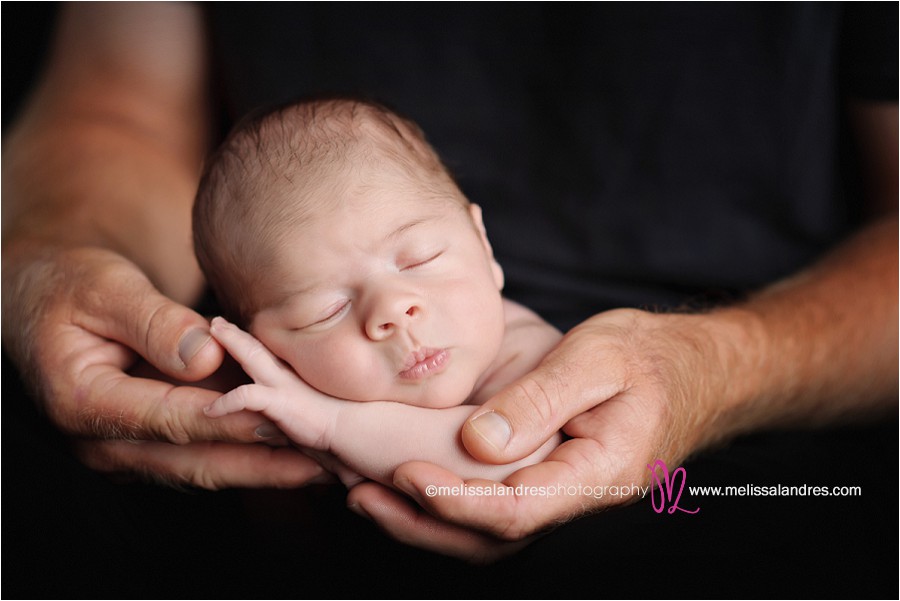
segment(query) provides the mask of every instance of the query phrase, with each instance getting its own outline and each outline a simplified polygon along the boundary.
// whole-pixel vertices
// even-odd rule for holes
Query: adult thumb
[[[501,464],[516,461],[532,453],[565,425],[569,420],[615,394],[614,386],[595,381],[596,376],[585,362],[583,353],[574,352],[564,339],[564,343],[548,355],[536,369],[500,391],[471,416],[463,426],[461,435],[464,446],[475,459],[487,463]]]
[[[99,335],[119,342],[132,349],[161,371],[180,380],[195,381],[211,375],[221,364],[225,352],[210,335],[208,321],[194,311],[173,301],[156,290],[148,280],[136,274],[129,274],[112,284],[107,279],[104,283],[112,288],[105,291],[108,295],[98,295],[107,298],[115,298],[116,302],[88,302],[83,308],[85,326]]]

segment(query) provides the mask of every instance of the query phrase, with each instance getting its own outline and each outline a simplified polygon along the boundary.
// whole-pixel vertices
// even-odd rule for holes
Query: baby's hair
[[[341,188],[362,165],[384,165],[402,170],[429,196],[446,201],[448,184],[458,191],[453,179],[416,124],[375,102],[343,98],[321,98],[290,103],[250,115],[238,123],[207,163],[201,179],[193,212],[194,247],[201,267],[226,316],[246,327],[258,309],[251,291],[259,291],[273,256],[266,249],[276,248],[295,227],[302,224],[316,210],[339,196]],[[462,204],[468,203],[461,192],[452,197]]]

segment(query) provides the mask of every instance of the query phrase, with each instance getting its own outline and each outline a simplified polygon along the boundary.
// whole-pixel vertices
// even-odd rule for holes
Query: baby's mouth
[[[424,378],[441,372],[446,366],[450,358],[449,351],[445,349],[424,348],[415,351],[409,354],[404,363],[404,368],[398,373],[399,377],[403,379],[414,380]]]

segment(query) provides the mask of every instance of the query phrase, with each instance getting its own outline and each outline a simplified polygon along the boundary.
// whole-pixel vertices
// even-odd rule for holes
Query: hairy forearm
[[[898,390],[898,258],[897,219],[888,217],[864,229],[814,266],[755,295],[744,304],[713,313],[712,328],[731,334],[720,336],[719,359],[729,377],[720,398],[711,400],[717,423],[711,430],[723,435],[763,427],[783,425],[820,425],[835,422],[850,414],[862,416],[896,407]]]
[[[8,229],[4,236],[4,253],[11,259],[32,254],[51,247],[95,246],[115,251],[137,263],[160,289],[178,300],[188,301],[197,295],[200,275],[192,258],[190,238],[190,207],[195,183],[157,149],[146,147],[122,131],[64,131],[68,129],[102,130],[102,126],[65,126],[52,145],[35,138],[9,146],[9,152],[18,154],[4,175],[4,198],[13,213],[4,223]]]
[[[62,16],[58,40],[47,71],[4,144],[3,173],[4,263],[22,262],[52,247],[94,246],[116,251],[138,264],[163,291],[180,300],[191,300],[199,291],[200,277],[190,246],[190,210],[207,135],[205,119],[203,59],[197,39],[201,27],[193,8],[154,5],[106,7],[93,5],[69,7]]]

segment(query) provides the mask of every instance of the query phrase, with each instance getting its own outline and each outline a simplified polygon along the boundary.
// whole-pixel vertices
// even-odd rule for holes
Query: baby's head
[[[477,206],[469,203],[415,125],[380,106],[359,101],[331,100],[294,104],[246,122],[236,128],[213,157],[202,180],[194,210],[195,247],[201,266],[226,315],[244,326],[312,386],[332,396],[356,401],[389,400],[430,407],[448,407],[464,402],[497,355],[503,337],[502,272],[493,257]]]

